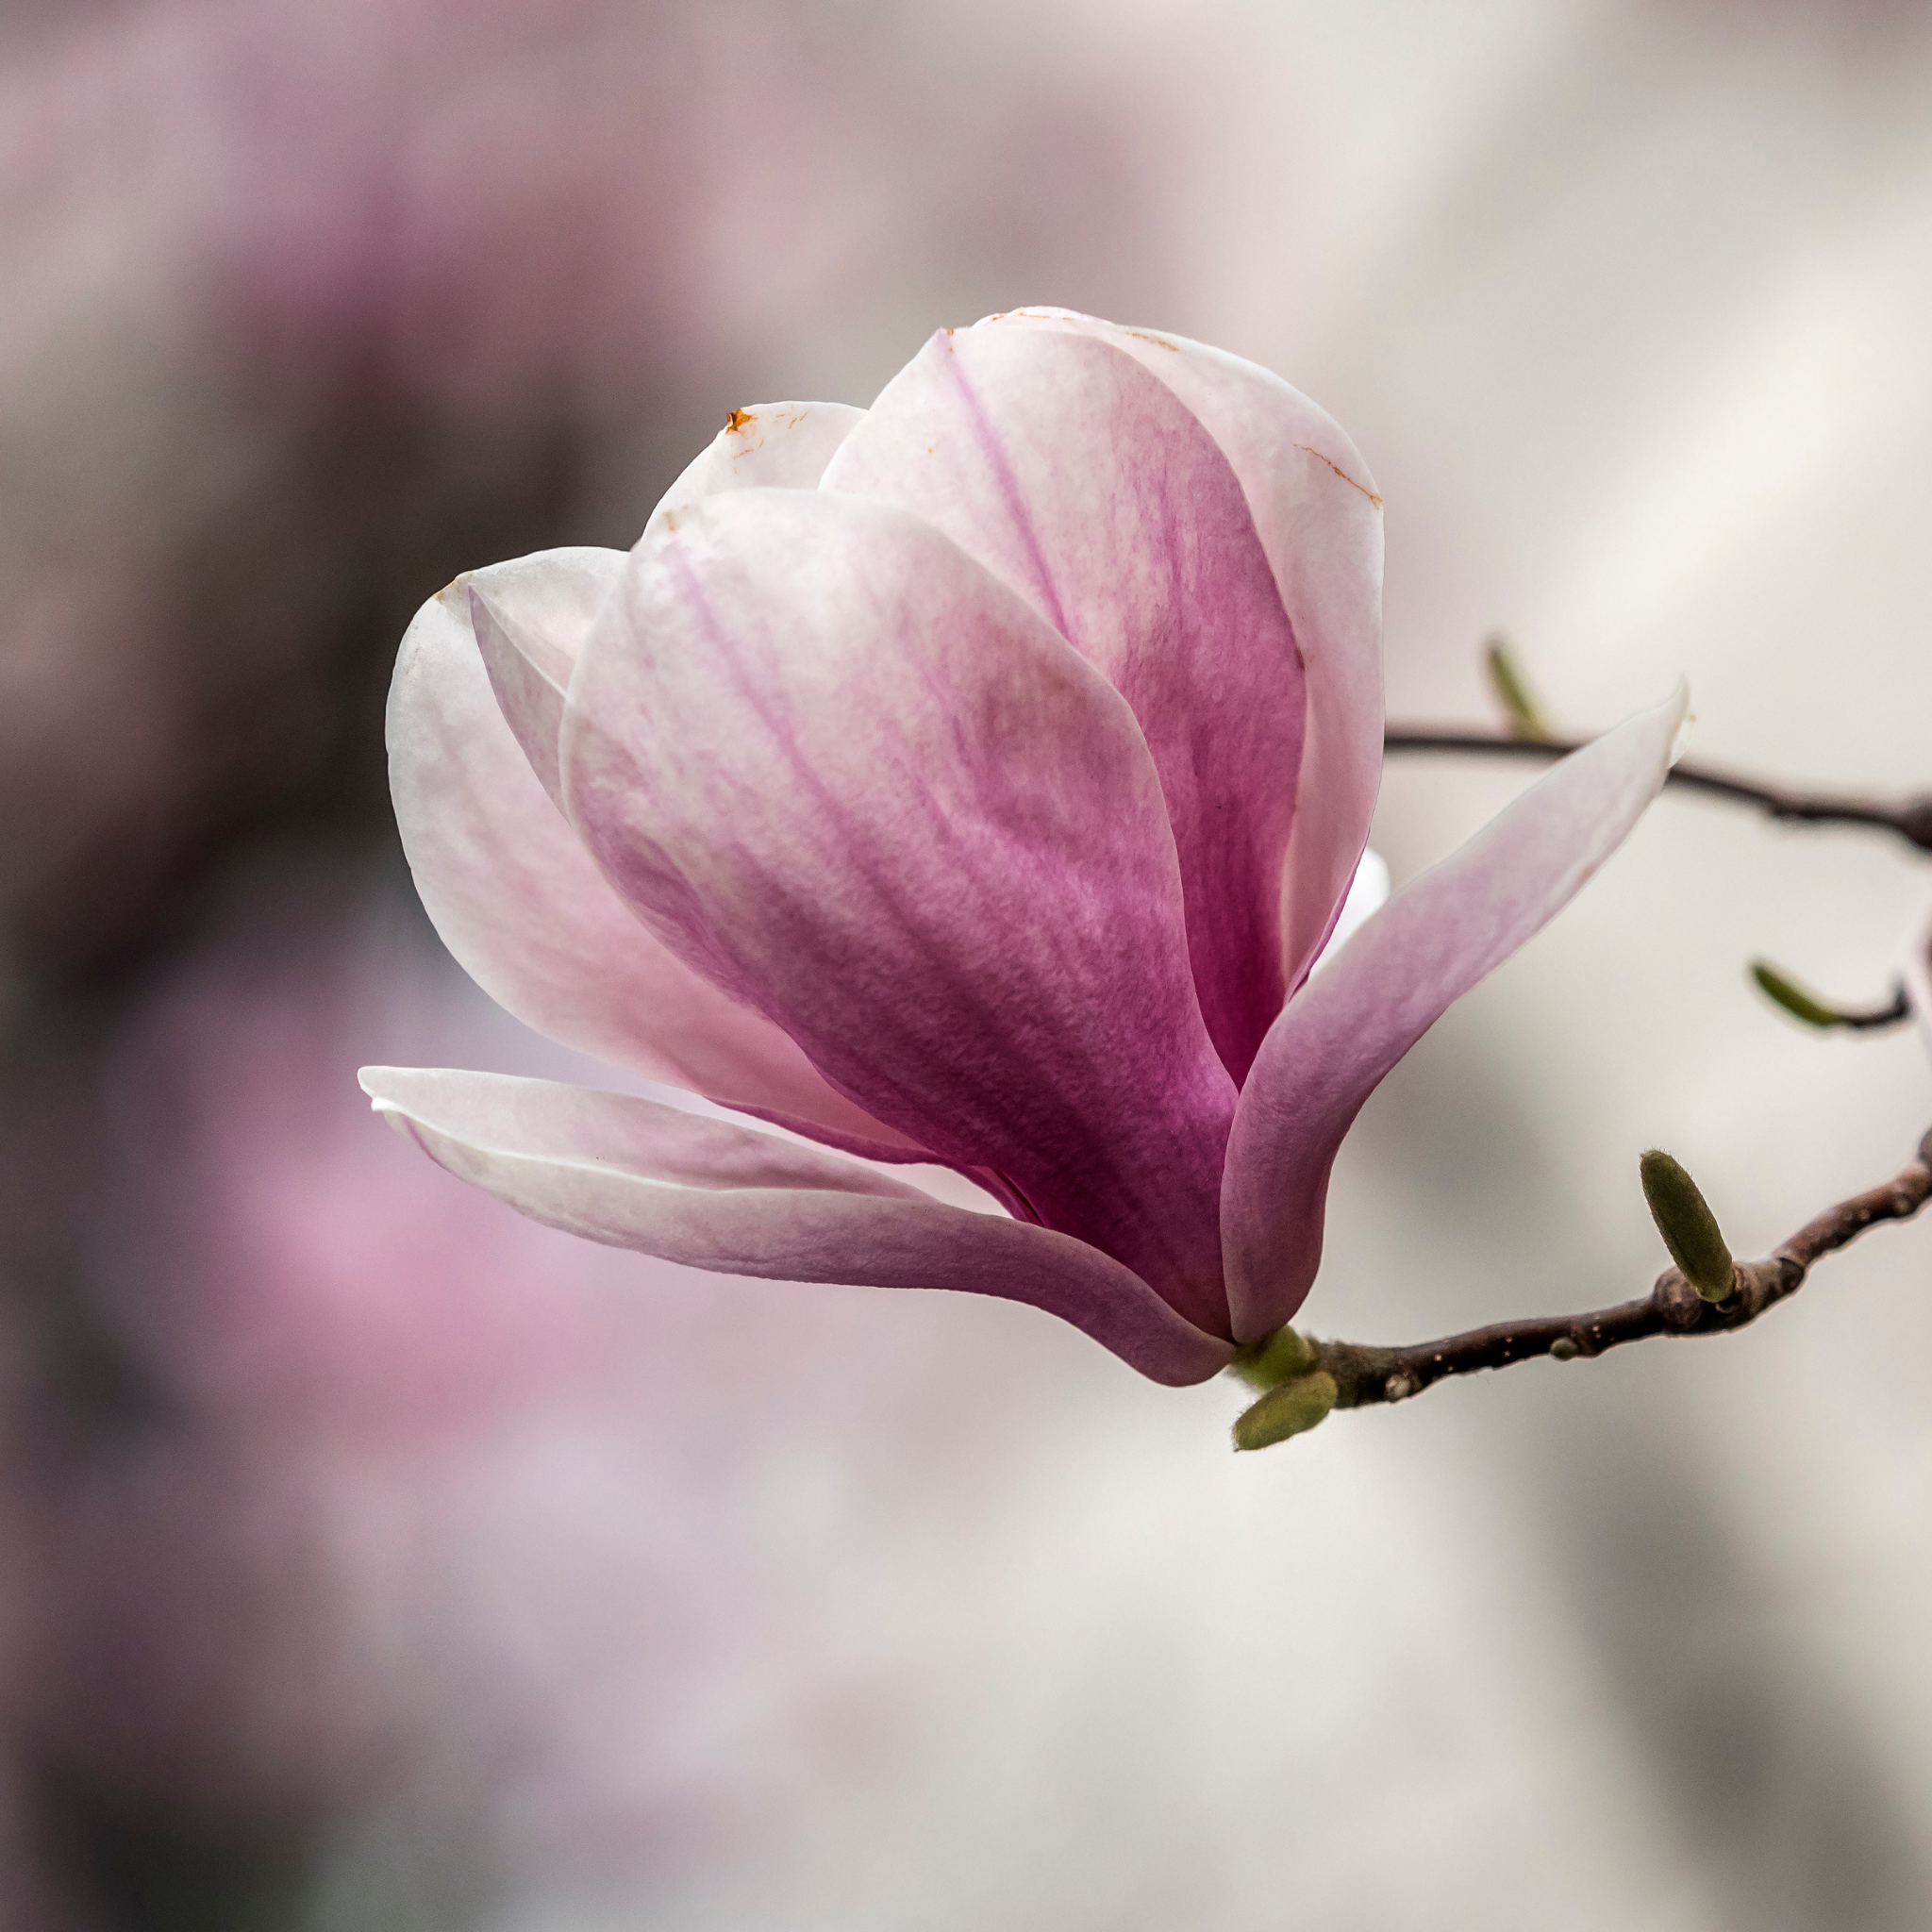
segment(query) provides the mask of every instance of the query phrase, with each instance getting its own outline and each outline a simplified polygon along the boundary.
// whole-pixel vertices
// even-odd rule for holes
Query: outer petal
[[[1179,855],[1191,960],[1208,1032],[1238,1084],[1285,996],[1279,904],[1303,740],[1304,681],[1296,644],[1239,481],[1219,447],[1174,394],[1109,343],[1072,334],[983,328],[941,334],[891,383],[827,467],[823,486],[897,504],[933,524],[1029,601],[1128,700],[1154,757]]]
[[[484,1074],[370,1067],[360,1076],[377,1109],[449,1171],[539,1221],[588,1238],[716,1272],[787,1279],[974,1291],[1028,1303],[1071,1322],[1153,1379],[1174,1386],[1204,1380],[1228,1362],[1229,1344],[1194,1329],[1120,1263],[1063,1234],[938,1203],[915,1189],[838,1158],[637,1098]]]
[[[623,572],[625,552],[586,548],[538,553],[459,578],[467,597],[466,615],[500,710],[537,777],[560,810],[558,746],[565,692],[583,637]]]
[[[1537,932],[1613,852],[1665,780],[1685,711],[1682,688],[1667,704],[1637,715],[1557,765],[1458,851],[1398,892],[1291,1002],[1265,1041],[1241,1097],[1226,1162],[1222,1220],[1236,1339],[1255,1339],[1291,1318],[1311,1285],[1320,1260],[1325,1188],[1337,1148],[1371,1091],[1446,1008]]]
[[[815,488],[838,448],[866,415],[864,410],[843,404],[796,401],[756,405],[733,410],[724,428],[673,483],[652,514],[645,535],[658,535],[678,510],[708,496],[747,487]]]
[[[1359,452],[1330,416],[1267,369],[1184,337],[1127,328],[1061,309],[1023,309],[978,325],[997,329],[1032,328],[1093,335],[1126,352],[1176,394],[1224,450],[1242,486],[1303,655],[1307,678],[1307,714],[1295,821],[1291,835],[1282,911],[1289,986],[1298,985],[1331,927],[1368,833],[1381,769],[1382,696],[1380,642],[1383,525],[1381,500]]]
[[[1002,1173],[1046,1223],[1115,1255],[1199,1326],[1224,1325],[1217,1209],[1221,1156],[1234,1094],[1202,1025],[1187,961],[1178,872],[1155,771],[1125,703],[1024,603],[929,525],[888,506],[831,492],[745,491],[692,506],[673,534],[642,547],[588,644],[573,683],[562,742],[566,805],[605,872],[671,946],[792,1035],[836,1088],[948,1162]]]
[[[445,944],[484,989],[517,1017],[566,1044],[867,1153],[894,1157],[912,1144],[832,1091],[781,1029],[723,992],[665,949],[609,887],[533,771],[506,719],[471,631],[472,590],[485,591],[490,608],[556,651],[574,657],[576,641],[558,614],[580,611],[627,559],[625,552],[555,552],[472,575],[423,606],[400,650],[387,717],[392,796],[404,846],[423,902]]]

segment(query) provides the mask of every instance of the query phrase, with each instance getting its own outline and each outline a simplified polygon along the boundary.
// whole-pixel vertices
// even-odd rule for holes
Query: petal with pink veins
[[[826,1086],[793,1041],[769,1021],[720,991],[667,950],[613,891],[544,788],[506,717],[470,624],[477,600],[498,620],[497,669],[526,667],[532,685],[549,681],[575,656],[581,628],[626,561],[627,552],[561,550],[472,574],[423,606],[403,641],[386,720],[393,802],[406,854],[426,911],[451,953],[490,994],[518,1018],[565,1044],[880,1158],[925,1158],[908,1141]],[[521,714],[528,732],[535,706]]]
[[[1685,715],[1683,690],[1664,705],[1638,714],[1561,762],[1453,855],[1400,890],[1293,998],[1268,1035],[1240,1102],[1226,1158],[1222,1221],[1235,1338],[1256,1340],[1291,1318],[1313,1282],[1320,1259],[1326,1186],[1340,1143],[1370,1092],[1447,1007],[1524,943],[1572,897],[1617,847],[1663,784]]]
[[[641,546],[587,644],[572,684],[562,740],[563,793],[573,820],[611,881],[682,958],[784,1027],[838,1091],[953,1165],[997,1170],[1046,1223],[1116,1257],[1200,1328],[1225,1328],[1218,1229],[1219,1168],[1235,1091],[1205,1031],[1189,966],[1179,871],[1154,764],[1126,703],[1033,608],[928,524],[892,507],[834,491],[741,491],[690,506],[673,532]]]
[[[1228,1363],[1230,1345],[1190,1324],[1121,1263],[1064,1234],[942,1204],[913,1187],[846,1160],[730,1123],[691,1115],[648,1100],[491,1074],[369,1067],[359,1076],[376,1109],[448,1171],[538,1221],[579,1236],[713,1272],[791,1280],[972,1291],[1026,1303],[1069,1321],[1154,1380],[1174,1386],[1204,1381]]]
[[[1122,326],[1063,309],[1024,309],[988,319],[974,330],[1065,332],[1098,338],[1130,356],[1178,397],[1224,451],[1242,487],[1304,658],[1307,709],[1295,822],[1291,832],[1282,908],[1283,951],[1290,989],[1299,984],[1330,931],[1367,837],[1382,758],[1381,605],[1383,517],[1374,480],[1350,439],[1326,412],[1265,368],[1185,337]]]
[[[1191,960],[1207,1030],[1238,1084],[1285,996],[1280,914],[1284,858],[1295,811],[1305,703],[1299,651],[1241,485],[1226,458],[1177,396],[1109,342],[1069,333],[980,328],[939,333],[885,390],[828,465],[822,487],[896,504],[934,525],[1021,595],[1109,680],[1130,705],[1154,758],[1179,856]]]

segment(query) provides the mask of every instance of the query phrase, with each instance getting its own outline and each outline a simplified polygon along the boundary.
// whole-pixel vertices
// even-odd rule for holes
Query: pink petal
[[[1445,1008],[1536,933],[1613,853],[1665,780],[1686,708],[1682,689],[1666,704],[1634,717],[1561,762],[1455,854],[1398,891],[1294,997],[1269,1034],[1241,1098],[1226,1161],[1222,1221],[1236,1339],[1257,1339],[1291,1318],[1314,1279],[1320,1259],[1324,1195],[1335,1153],[1368,1094]]]
[[[538,778],[501,710],[469,622],[478,591],[488,610],[505,613],[530,643],[532,674],[575,657],[580,633],[572,626],[627,560],[625,552],[554,552],[471,575],[426,603],[412,623],[399,653],[387,719],[392,795],[402,840],[424,906],[450,951],[490,994],[519,1018],[563,1043],[866,1153],[891,1158],[911,1144],[831,1091],[782,1030],[717,989],[663,948],[610,888]]]
[[[1174,392],[1221,447],[1240,479],[1304,658],[1307,707],[1295,821],[1291,832],[1282,913],[1288,984],[1298,985],[1328,933],[1366,840],[1381,768],[1382,698],[1380,649],[1383,525],[1381,500],[1359,452],[1330,416],[1267,369],[1180,336],[1127,328],[1061,309],[1025,309],[989,319],[979,328],[1050,330],[1097,337],[1124,351]]]
[[[359,1076],[378,1110],[448,1171],[549,1226],[713,1272],[784,1279],[974,1291],[1031,1304],[1075,1324],[1152,1379],[1174,1386],[1202,1381],[1227,1364],[1229,1346],[1188,1324],[1120,1263],[1061,1233],[948,1206],[874,1171],[728,1123],[691,1115],[646,1100],[506,1076],[448,1071],[369,1067]]]
[[[953,1165],[998,1170],[1046,1223],[1116,1256],[1200,1327],[1224,1323],[1217,1227],[1220,1162],[1234,1091],[1203,1029],[1186,955],[1178,871],[1156,774],[1131,713],[1116,692],[1022,601],[928,525],[885,505],[827,491],[743,491],[691,507],[673,534],[641,547],[574,677],[562,741],[566,805],[605,872],[670,946],[787,1029],[838,1091]]]
[[[1179,856],[1191,960],[1208,1032],[1238,1083],[1284,998],[1280,916],[1282,870],[1293,818],[1305,703],[1297,647],[1241,489],[1224,456],[1176,396],[1109,343],[1063,333],[982,328],[938,334],[884,391],[829,464],[822,487],[893,503],[930,522],[1024,597],[1119,690],[1133,710],[1154,758]]]
[[[532,769],[554,803],[561,809],[557,748],[566,690],[583,637],[624,570],[625,552],[584,548],[541,552],[459,578],[467,592],[469,623],[498,706]]]
[[[646,528],[646,536],[658,535],[684,507],[717,493],[750,487],[816,488],[830,459],[867,412],[845,404],[781,401],[735,409],[725,427],[674,482],[657,507]]]
[[[547,793],[560,805],[556,744],[569,679],[585,634],[625,561],[625,552],[583,549],[545,552],[468,576],[472,625],[501,709]],[[675,479],[653,513],[645,536],[662,533],[681,508],[714,493],[749,487],[816,488],[829,459],[866,412],[847,405],[791,401],[750,406],[734,410],[724,428]]]

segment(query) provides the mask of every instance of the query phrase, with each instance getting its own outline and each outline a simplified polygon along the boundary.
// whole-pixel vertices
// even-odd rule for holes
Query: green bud
[[[1237,1451],[1257,1450],[1302,1433],[1319,1424],[1336,1405],[1339,1391],[1333,1376],[1320,1371],[1279,1384],[1249,1407],[1236,1422],[1232,1430]]]
[[[1729,1298],[1736,1285],[1736,1263],[1709,1207],[1688,1172],[1670,1154],[1654,1149],[1642,1154],[1640,1170],[1642,1188],[1653,1218],[1674,1261],[1699,1296],[1715,1304]]]
[[[1797,1020],[1813,1027],[1828,1028],[1840,1024],[1842,1015],[1805,991],[1768,961],[1758,959],[1753,961],[1750,969],[1752,976],[1762,992]]]
[[[1491,638],[1486,649],[1486,665],[1492,691],[1505,715],[1510,734],[1518,739],[1544,741],[1555,735],[1516,663],[1505,639],[1500,634]]]
[[[1320,1367],[1319,1357],[1314,1345],[1287,1325],[1259,1340],[1238,1350],[1230,1365],[1230,1371],[1257,1390],[1269,1390],[1283,1382],[1307,1374]]]

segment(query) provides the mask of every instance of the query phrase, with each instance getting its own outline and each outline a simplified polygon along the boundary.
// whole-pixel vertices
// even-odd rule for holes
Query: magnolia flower
[[[1157,1381],[1196,1382],[1293,1315],[1316,1275],[1329,1167],[1365,1096],[1447,1006],[1537,930],[1617,845],[1663,780],[1684,708],[1681,694],[1565,760],[1458,853],[1400,891],[1310,977],[1362,857],[1380,769],[1381,503],[1351,441],[1324,413],[1270,373],[1207,346],[1055,310],[1025,310],[935,336],[868,409],[808,402],[743,408],[671,488],[632,551],[557,550],[470,574],[424,606],[403,642],[387,718],[395,810],[420,894],[450,949],[494,998],[544,1033],[729,1108],[731,1115],[480,1072],[366,1069],[375,1107],[451,1172],[554,1226],[720,1273],[993,1293],[1060,1314]],[[958,1170],[1008,1211],[953,1206],[890,1170],[924,1162]]]

